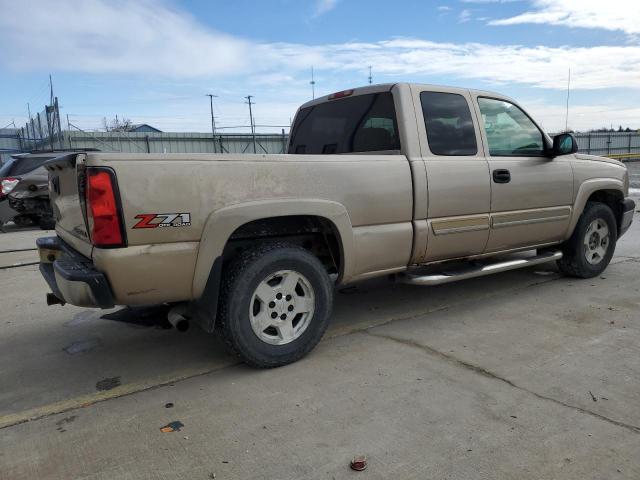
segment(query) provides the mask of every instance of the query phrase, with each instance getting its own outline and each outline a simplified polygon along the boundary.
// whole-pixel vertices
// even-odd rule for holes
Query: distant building
[[[161,130],[158,129],[147,124],[133,124],[126,130],[130,132],[143,133],[161,133]]]

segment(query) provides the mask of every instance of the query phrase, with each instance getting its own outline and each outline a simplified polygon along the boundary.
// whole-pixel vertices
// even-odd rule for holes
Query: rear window
[[[289,153],[300,154],[334,154],[400,150],[397,120],[392,94],[388,92],[357,96],[323,103],[302,109],[298,113],[292,132],[289,147]]]
[[[41,166],[46,161],[52,157],[41,157],[39,158],[26,158],[12,159],[0,168],[0,177],[4,178],[9,177],[21,176],[30,172]]]
[[[468,156],[477,154],[477,146],[475,132],[470,110],[467,101],[462,95],[449,93],[433,92],[421,92],[420,96],[429,148],[434,155],[451,156]]]
[[[4,178],[9,176],[7,172],[9,172],[15,160],[11,159],[12,160],[9,160],[1,166],[0,167],[0,178]]]

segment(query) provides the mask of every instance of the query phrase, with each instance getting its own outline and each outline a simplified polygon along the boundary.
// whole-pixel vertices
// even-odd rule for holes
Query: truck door
[[[426,169],[428,195],[427,218],[428,227],[426,252],[424,262],[481,254],[485,248],[489,233],[490,189],[488,163],[484,155],[479,131],[468,91],[453,89],[414,86],[413,96],[416,112],[421,149]]]
[[[573,192],[573,174],[569,161],[560,157],[552,159],[546,155],[545,138],[541,130],[521,108],[508,100],[478,96],[477,103],[489,168],[491,172],[491,229],[486,251],[491,252],[558,242],[562,240],[569,225]]]

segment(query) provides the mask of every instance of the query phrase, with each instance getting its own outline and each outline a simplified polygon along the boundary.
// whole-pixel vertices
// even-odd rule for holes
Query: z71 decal
[[[184,227],[191,226],[190,213],[164,213],[162,214],[140,214],[135,216],[134,218],[140,220],[132,228],[136,229],[166,227]]]

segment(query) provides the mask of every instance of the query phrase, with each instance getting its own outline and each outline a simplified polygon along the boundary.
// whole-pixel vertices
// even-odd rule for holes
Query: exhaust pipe
[[[186,332],[189,328],[190,324],[189,319],[185,316],[187,311],[186,305],[179,305],[174,307],[169,311],[168,316],[168,321],[177,331],[182,332]]]
[[[48,306],[57,305],[65,305],[65,301],[56,296],[55,294],[51,293],[47,293],[46,296],[46,301]]]

